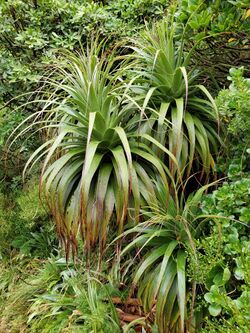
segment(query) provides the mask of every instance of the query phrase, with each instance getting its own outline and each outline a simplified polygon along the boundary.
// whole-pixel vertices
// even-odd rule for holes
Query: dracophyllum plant
[[[213,154],[217,153],[220,142],[218,134],[218,112],[212,96],[203,85],[197,84],[197,71],[189,67],[194,48],[186,52],[184,46],[184,31],[182,36],[178,33],[174,23],[169,20],[164,20],[141,34],[141,36],[132,40],[132,49],[134,53],[129,56],[134,61],[132,81],[126,83],[128,90],[127,101],[139,109],[139,116],[142,123],[141,132],[150,134],[169,150],[177,160],[182,176],[186,179],[194,172],[199,172],[201,178],[214,169],[214,161]],[[177,175],[177,167],[172,158],[169,159],[169,155],[164,158],[162,149],[156,148],[157,153],[167,164],[173,177]]]
[[[122,232],[125,224],[128,220],[135,224],[139,219],[140,206],[155,202],[155,177],[159,178],[164,185],[168,187],[168,169],[156,155],[152,147],[142,142],[137,127],[140,123],[133,120],[135,110],[123,107],[123,95],[117,94],[117,87],[122,80],[117,79],[123,76],[127,65],[116,68],[115,57],[112,53],[107,58],[102,52],[102,47],[94,43],[90,48],[77,54],[69,52],[63,52],[53,69],[53,73],[44,83],[45,93],[40,101],[43,108],[33,115],[35,121],[22,132],[28,131],[36,125],[47,134],[45,142],[34,152],[28,161],[24,172],[30,169],[41,157],[43,161],[41,176],[40,189],[56,222],[57,230],[60,238],[66,249],[66,254],[77,252],[77,239],[79,234],[82,236],[87,253],[98,244],[100,249],[104,249],[109,230],[115,230],[118,234]],[[144,140],[154,140],[151,136],[147,135]]]
[[[121,259],[127,258],[123,267],[123,272],[128,276],[130,271],[132,278],[132,292],[135,292],[143,307],[146,315],[153,313],[157,327],[159,333],[187,332],[195,332],[195,324],[196,320],[194,312],[194,304],[196,292],[196,281],[188,282],[187,275],[187,259],[188,255],[192,255],[194,261],[197,255],[196,250],[195,241],[200,234],[202,227],[208,216],[203,214],[199,209],[199,205],[203,193],[211,184],[204,186],[194,193],[190,194],[187,199],[172,196],[161,182],[157,182],[155,191],[158,204],[151,204],[143,209],[144,221],[138,225],[124,232],[124,236],[129,240],[121,253]],[[132,259],[130,260],[126,257],[130,254]],[[127,279],[122,274],[121,279]],[[190,295],[188,303],[187,298],[188,293]]]

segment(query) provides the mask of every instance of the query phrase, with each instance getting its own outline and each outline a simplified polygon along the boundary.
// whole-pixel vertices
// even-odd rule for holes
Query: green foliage
[[[120,18],[126,22],[126,23],[131,25],[131,21],[135,26],[135,21],[143,25],[146,21],[150,21],[154,18],[159,18],[164,14],[164,10],[166,10],[168,5],[168,1],[162,0],[136,0],[132,1],[120,0],[116,1],[108,1],[108,10],[112,11],[112,14]]]
[[[110,297],[106,288],[98,280],[89,278],[87,281],[85,275],[79,275],[74,269],[66,269],[60,273],[62,281],[59,281],[54,285],[52,290],[48,290],[34,299],[32,305],[29,310],[29,314],[28,323],[31,327],[30,332],[73,332],[85,332],[87,333],[91,331],[97,333],[120,332],[119,323],[115,308],[110,301]],[[48,316],[52,319],[48,322]]]
[[[228,145],[233,153],[237,153],[237,158],[243,153],[245,149],[250,147],[250,110],[249,106],[250,102],[250,79],[244,78],[244,67],[238,68],[232,68],[230,69],[228,78],[231,82],[229,88],[224,90],[220,91],[216,100],[217,106],[223,121],[224,121],[227,126],[228,141]]]
[[[0,180],[3,180],[5,177],[10,178],[14,178],[20,174],[23,167],[23,154],[21,155],[17,146],[19,145],[20,149],[20,140],[15,147],[7,156],[5,148],[5,144],[7,139],[12,132],[14,128],[18,126],[24,119],[25,117],[22,111],[18,112],[12,112],[11,108],[7,107],[1,108],[1,101],[0,104]]]
[[[51,258],[38,269],[37,264],[33,269],[33,274],[29,276],[28,271],[24,281],[19,281],[17,285],[12,286],[6,294],[5,308],[1,309],[3,311],[0,322],[2,324],[4,320],[8,323],[7,328],[12,332],[19,332],[18,327],[24,327],[24,332],[58,333],[65,332],[90,332],[100,333],[121,332],[117,315],[109,294],[108,288],[97,279],[90,276],[82,270],[71,263],[66,263],[64,259]],[[0,287],[6,277],[1,272],[0,279]]]
[[[226,333],[232,327],[236,327],[237,332],[247,332],[249,320],[250,280],[250,268],[249,264],[250,260],[250,242],[249,238],[250,216],[250,178],[238,178],[224,183],[216,190],[211,194],[204,196],[201,207],[202,211],[208,218],[210,227],[205,235],[197,243],[198,253],[198,262],[190,262],[193,271],[191,276],[199,283],[205,285],[208,291],[204,296],[207,303],[208,311],[212,316],[219,317],[217,323],[212,320],[207,322],[206,327],[212,330],[213,324],[215,329],[221,322]],[[208,217],[214,215],[214,219]]]
[[[199,39],[205,36],[220,33],[231,32],[243,32],[247,33],[249,30],[249,14],[248,9],[249,5],[247,0],[241,1],[228,1],[218,0],[214,1],[210,0],[209,1],[197,0],[182,0],[178,9],[178,21],[186,23],[192,38]]]
[[[59,48],[74,49],[80,41],[84,42],[89,34],[98,30],[105,37],[109,37],[112,35],[113,40],[131,34],[140,28],[144,22],[144,18],[152,19],[162,15],[167,5],[167,1],[157,0],[152,1],[144,0],[140,0],[127,2],[123,0],[117,1],[108,1],[108,5],[100,2],[73,0],[75,1],[55,0],[44,1],[42,0],[35,1],[9,0],[1,3],[0,11],[1,60],[0,67],[4,69],[3,84],[3,98],[8,94],[13,96],[17,95],[16,87],[21,92],[29,90],[32,85],[37,83],[39,77],[43,75],[44,66],[50,62],[51,54],[51,50]]]
[[[51,223],[48,213],[40,203],[38,191],[38,187],[34,185],[34,181],[29,181],[22,191],[19,190],[19,185],[16,186],[15,182],[11,183],[12,190],[12,194],[6,194],[0,193],[0,245],[0,255],[10,255],[12,250],[20,251],[20,255],[40,257],[45,257],[49,256],[50,252],[55,250],[55,247],[57,243],[53,226]]]
[[[200,79],[207,83],[210,87],[214,89],[214,94],[216,94],[219,87],[223,88],[227,83],[227,71],[232,67],[245,65],[247,68],[249,61],[249,51],[248,51],[250,27],[250,16],[249,5],[247,6],[248,1],[238,1],[210,0],[206,1],[200,0],[180,0],[179,7],[176,13],[176,20],[180,25],[185,24],[186,40],[187,38],[192,45],[194,41],[200,41],[193,58],[192,61],[202,72]]]
[[[249,169],[250,156],[249,152],[250,142],[250,134],[249,127],[250,129],[249,114],[249,95],[250,90],[249,79],[245,79],[243,76],[244,72],[244,67],[232,68],[228,77],[228,79],[232,82],[229,88],[220,91],[216,100],[221,119],[224,125],[224,131],[223,135],[226,149],[223,149],[219,157],[218,155],[216,168],[219,173],[227,174],[230,179],[237,180],[245,177]]]

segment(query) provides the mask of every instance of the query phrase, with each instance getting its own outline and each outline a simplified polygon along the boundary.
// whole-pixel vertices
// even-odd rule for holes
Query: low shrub
[[[20,179],[14,178],[14,181],[10,185],[12,191],[7,192],[7,194],[0,192],[0,245],[0,256],[10,256],[11,252],[25,256],[46,257],[50,255],[51,251],[54,252],[57,244],[56,238],[53,225],[50,220],[50,216],[40,202],[37,185],[35,185],[34,180],[31,180],[20,190]]]
[[[201,297],[202,301],[198,302],[198,308],[205,307],[210,315],[216,318],[214,319],[208,318],[205,322],[205,329],[201,332],[215,332],[220,327],[219,332],[229,332],[234,326],[235,332],[246,333],[249,329],[250,279],[250,241],[249,237],[250,217],[250,182],[249,173],[241,173],[241,175],[230,177],[216,190],[205,196],[202,201],[201,208],[205,216],[208,216],[207,227],[203,229],[203,234],[197,242],[197,261],[191,260],[189,267],[191,271],[192,278],[201,286],[205,286],[206,294]]]
[[[6,331],[11,333],[20,332],[39,333],[86,332],[100,333],[121,332],[120,325],[116,311],[111,301],[110,295],[107,287],[99,281],[96,277],[92,277],[79,266],[72,263],[68,263],[63,259],[52,257],[45,262],[34,262],[32,267],[26,266],[22,274],[22,278],[15,285],[8,283],[9,288],[4,287],[4,281],[8,279],[6,274],[3,270],[0,275],[0,292],[5,292],[5,301],[0,307],[2,314],[0,321],[0,328],[5,327]]]

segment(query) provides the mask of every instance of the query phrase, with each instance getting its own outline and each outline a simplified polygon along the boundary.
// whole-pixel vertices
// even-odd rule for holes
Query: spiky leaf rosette
[[[48,90],[43,101],[43,108],[34,118],[38,119],[35,123],[44,124],[43,128],[47,128],[48,139],[30,158],[27,163],[26,170],[39,158],[45,156],[41,176],[41,190],[45,197],[56,222],[58,233],[65,246],[67,256],[70,252],[70,248],[74,254],[77,249],[77,237],[80,232],[87,252],[99,243],[100,249],[104,248],[109,230],[114,226],[118,234],[123,231],[124,224],[129,220],[138,221],[140,208],[143,203],[155,202],[154,178],[158,176],[167,188],[168,184],[165,167],[150,147],[141,142],[133,117],[133,110],[129,110],[122,107],[122,97],[116,93],[118,77],[123,75],[123,67],[115,69],[114,55],[110,54],[107,59],[95,44],[84,53],[74,54],[65,51],[56,67],[53,76],[56,80],[50,79],[44,83]],[[44,117],[40,121],[38,115]]]
[[[186,326],[189,326],[192,320],[192,304],[190,311],[188,311],[186,290],[187,286],[186,267],[187,252],[196,257],[195,244],[194,240],[199,232],[199,225],[208,217],[202,215],[199,211],[198,205],[204,192],[210,185],[204,186],[195,193],[190,195],[187,200],[173,198],[161,183],[157,183],[156,189],[156,193],[158,204],[145,208],[143,212],[146,221],[125,232],[125,236],[134,235],[133,239],[124,249],[121,254],[121,257],[132,251],[133,261],[128,264],[133,267],[134,274],[133,277],[133,286],[136,287],[138,297],[141,301],[146,313],[155,312],[155,319],[159,333],[184,332]],[[193,288],[193,294],[195,297],[195,285]],[[135,263],[139,261],[138,265],[135,269]]]
[[[199,171],[202,176],[209,173],[214,167],[213,154],[217,152],[220,140],[218,134],[218,114],[213,98],[204,86],[195,84],[197,76],[197,71],[188,68],[193,49],[188,52],[184,52],[184,37],[178,35],[173,22],[164,20],[141,34],[141,37],[132,40],[134,53],[132,57],[135,61],[133,74],[136,78],[129,83],[130,90],[129,103],[140,107],[141,119],[149,119],[143,122],[143,127],[141,131],[152,134],[161,143],[167,147],[176,158],[180,169],[184,177],[188,178],[192,171]],[[176,175],[177,168],[172,159],[167,161],[172,175]],[[160,156],[163,151],[158,151]]]

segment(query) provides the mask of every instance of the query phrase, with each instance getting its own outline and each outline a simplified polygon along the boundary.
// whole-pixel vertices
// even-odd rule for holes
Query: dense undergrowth
[[[9,0],[0,4],[0,69],[0,152],[0,333],[7,333],[91,333],[127,332],[170,333],[199,332],[204,333],[248,333],[250,329],[250,248],[249,233],[250,211],[250,120],[249,41],[249,1],[168,1],[157,0],[115,1],[31,1]]]

